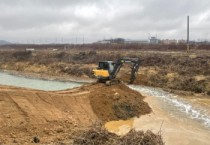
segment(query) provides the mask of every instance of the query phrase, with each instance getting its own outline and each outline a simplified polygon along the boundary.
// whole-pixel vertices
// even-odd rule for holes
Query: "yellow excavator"
[[[93,71],[94,76],[98,79],[98,82],[102,82],[107,84],[109,85],[113,84],[111,83],[119,80],[116,80],[116,76],[118,72],[119,72],[121,68],[124,63],[130,63],[132,64],[131,69],[131,75],[130,82],[128,83],[133,83],[134,79],[135,80],[140,64],[140,59],[138,58],[122,58],[115,61],[105,61],[99,62],[98,67],[95,69]]]

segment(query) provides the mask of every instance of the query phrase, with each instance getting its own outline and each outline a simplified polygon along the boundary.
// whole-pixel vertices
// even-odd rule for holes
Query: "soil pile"
[[[90,84],[75,89],[59,91],[53,91],[49,92],[15,87],[0,86],[0,136],[0,143],[20,143],[20,144],[33,142],[34,138],[38,138],[41,143],[60,142],[58,141],[68,140],[71,136],[71,134],[80,128],[85,128],[91,125],[97,121],[103,121],[124,119],[149,113],[151,110],[147,103],[143,102],[143,97],[138,93],[130,89],[123,84],[119,84],[111,86],[107,86],[103,84]]]
[[[106,121],[124,119],[132,118],[133,117],[142,115],[147,114],[151,112],[151,110],[147,103],[143,101],[144,97],[139,93],[130,89],[125,85],[121,83],[116,85],[111,86],[107,86],[103,84],[100,84],[96,86],[98,87],[99,85],[100,89],[96,88],[92,89],[91,93],[89,95],[91,105],[95,113],[101,120]]]

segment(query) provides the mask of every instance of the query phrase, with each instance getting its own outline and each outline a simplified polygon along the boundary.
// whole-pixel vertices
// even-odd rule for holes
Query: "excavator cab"
[[[99,80],[97,81],[101,82],[111,81],[115,80],[117,74],[124,63],[130,63],[132,64],[131,69],[131,74],[130,83],[133,83],[134,79],[135,80],[137,72],[139,68],[140,64],[140,60],[137,58],[121,58],[114,62],[112,61],[105,61],[99,62],[98,67],[99,68],[94,69],[93,72],[94,76]]]
[[[116,64],[112,61],[102,61],[104,62],[99,62],[99,66],[98,67],[99,69],[108,70],[109,73],[112,73],[114,69],[114,64]]]
[[[99,62],[98,68],[93,70],[94,77],[95,75],[98,79],[103,80],[108,80],[110,76],[111,72],[112,73],[114,69],[114,63],[111,61],[102,61],[104,62]]]

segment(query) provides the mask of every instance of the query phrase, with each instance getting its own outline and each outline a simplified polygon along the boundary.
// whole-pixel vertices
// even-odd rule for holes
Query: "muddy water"
[[[185,98],[167,92],[162,90],[162,89],[155,88],[142,86],[136,86],[132,85],[128,87],[140,92],[144,95],[158,98],[162,108],[167,111],[170,112],[171,115],[177,116],[186,117],[192,120],[200,122],[200,124],[210,129],[210,112],[209,108],[202,106],[203,105],[201,101],[200,104],[196,102],[201,98],[197,98],[193,97],[190,99],[189,97]],[[210,103],[210,99],[206,98],[203,99],[203,101],[206,102]],[[209,105],[206,106],[209,106],[210,104]]]
[[[152,114],[142,116],[138,118],[134,118],[127,121],[122,121],[108,122],[105,126],[108,130],[117,134],[122,135],[126,133],[133,128],[136,130],[143,130],[145,131],[149,129],[156,133],[162,132],[161,133],[166,144],[173,145],[181,144],[184,145],[196,145],[200,144],[205,145],[209,145],[210,143],[209,139],[210,133],[210,116],[209,112],[210,108],[210,102],[209,98],[205,98],[191,97],[184,98],[164,91],[160,89],[149,87],[131,85],[129,87],[139,92],[145,96],[147,96],[145,99],[153,110]]]
[[[29,88],[41,90],[51,91],[56,90],[61,90],[68,89],[81,86],[82,84],[83,83],[72,82],[68,82],[54,81],[38,79],[27,78],[20,76],[12,75],[7,73],[1,72],[0,73],[0,85],[4,85],[15,86]]]
[[[108,122],[105,124],[105,128],[111,132],[117,133],[119,135],[124,135],[128,133],[133,127],[134,119],[129,119],[131,120],[126,120],[112,121]]]

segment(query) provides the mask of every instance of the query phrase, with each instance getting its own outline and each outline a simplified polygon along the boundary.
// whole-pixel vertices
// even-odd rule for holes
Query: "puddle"
[[[133,127],[134,120],[132,119],[128,120],[124,120],[114,121],[107,122],[105,125],[105,128],[110,132],[116,133],[118,135],[123,135],[128,133]]]

